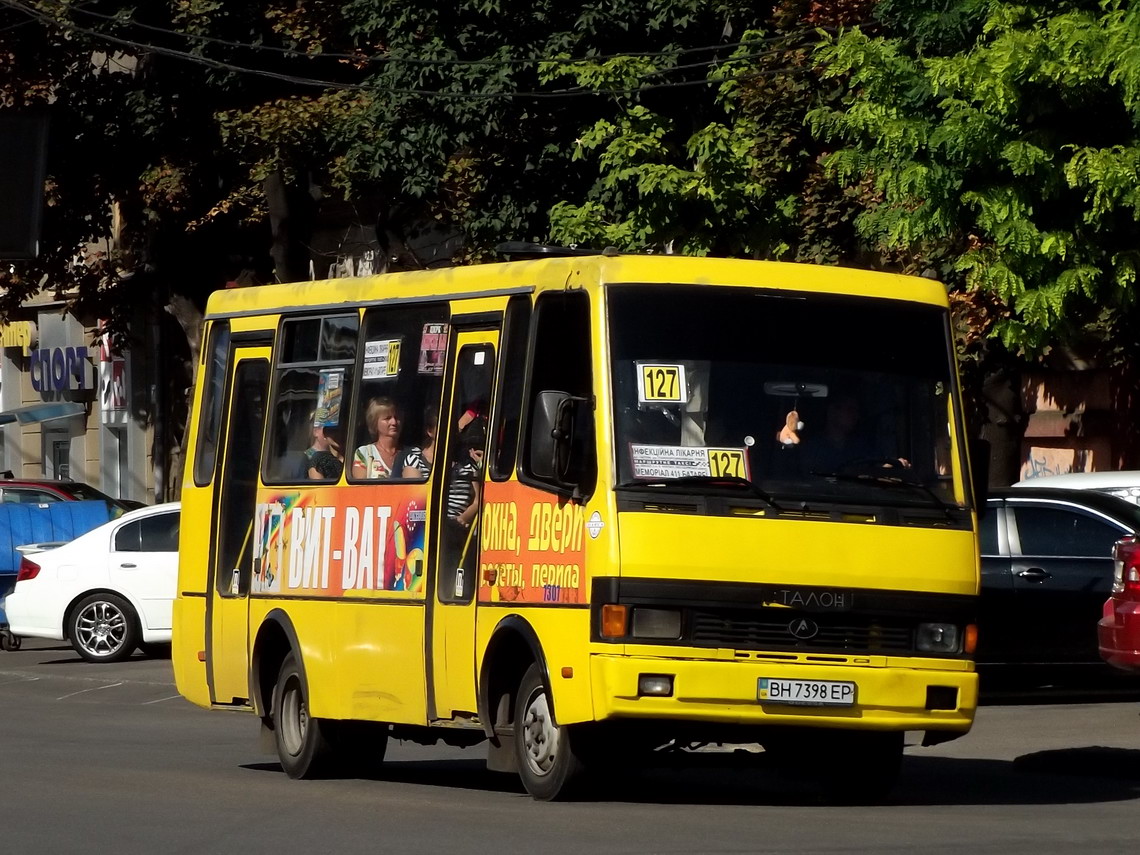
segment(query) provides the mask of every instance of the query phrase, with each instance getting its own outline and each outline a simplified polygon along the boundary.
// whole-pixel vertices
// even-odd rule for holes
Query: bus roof
[[[525,293],[538,289],[573,287],[589,289],[615,283],[684,284],[742,287],[857,295],[946,306],[946,293],[942,283],[925,278],[851,268],[801,263],[664,255],[566,256],[562,257],[452,267],[360,277],[229,289],[210,296],[207,317],[241,316],[323,308],[348,308],[394,302]]]

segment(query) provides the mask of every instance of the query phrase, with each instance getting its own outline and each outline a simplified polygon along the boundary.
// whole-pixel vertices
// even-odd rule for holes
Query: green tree
[[[918,0],[885,0],[876,9],[877,26],[843,31],[815,52],[826,77],[845,84],[843,104],[817,108],[810,116],[816,134],[842,147],[826,160],[831,173],[848,189],[872,189],[856,223],[862,239],[910,272],[930,272],[947,283],[957,304],[967,350],[980,353],[993,335],[1014,355],[1034,359],[1058,344],[1096,343],[1102,355],[1121,341],[1115,335],[1135,313],[1134,287],[1140,262],[1140,8],[1122,1],[1015,3],[1004,0],[955,0],[935,8]]]
[[[307,278],[313,225],[336,209],[363,226],[376,225],[385,257],[395,267],[424,264],[411,247],[422,232],[457,236],[456,260],[483,257],[500,239],[546,237],[549,210],[557,201],[582,195],[592,180],[585,164],[573,161],[574,139],[613,104],[613,93],[554,79],[540,71],[543,62],[625,55],[624,63],[724,42],[726,23],[745,2],[681,0],[583,2],[468,0],[444,9],[434,2],[271,0],[257,4],[224,4],[215,0],[176,0],[142,5],[116,0],[0,0],[0,109],[47,111],[51,120],[46,214],[39,258],[0,270],[0,314],[46,286],[69,295],[80,311],[108,320],[119,341],[128,339],[142,307],[157,317],[173,310],[190,340],[179,361],[187,376],[193,371],[196,316],[206,294],[228,281]],[[180,425],[185,412],[167,420]]]
[[[812,52],[822,33],[866,19],[873,4],[867,0],[820,2],[785,0],[772,9],[734,17],[740,43],[734,49],[704,56],[701,64],[674,57],[543,68],[548,75],[572,75],[580,85],[626,89],[612,114],[601,116],[576,139],[575,160],[596,164],[596,179],[584,197],[567,199],[551,211],[552,233],[557,240],[632,249],[832,262],[853,259],[859,249],[851,224],[862,194],[859,188],[844,193],[825,175],[819,158],[827,151],[812,137],[805,120],[810,109],[835,102],[842,91],[813,70]],[[635,85],[648,79],[676,79],[680,74],[690,87],[659,92]]]

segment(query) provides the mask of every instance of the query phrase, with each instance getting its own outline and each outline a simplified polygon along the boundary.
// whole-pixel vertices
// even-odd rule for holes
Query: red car
[[[1102,617],[1098,623],[1098,646],[1101,657],[1110,664],[1126,670],[1140,670],[1140,537],[1130,536],[1117,541],[1113,548],[1114,573],[1111,597],[1104,604]]]
[[[142,503],[131,500],[113,498],[90,486],[80,482],[46,479],[15,479],[10,471],[0,472],[0,502],[40,504],[61,501],[103,500],[119,513],[142,507]]]

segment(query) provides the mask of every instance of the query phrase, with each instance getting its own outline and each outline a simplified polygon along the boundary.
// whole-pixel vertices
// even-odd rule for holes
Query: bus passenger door
[[[223,458],[220,465],[213,524],[206,647],[208,679],[212,703],[225,705],[246,702],[249,698],[249,629],[248,598],[252,574],[253,530],[270,368],[270,347],[235,346],[231,356],[231,373],[227,385],[229,399],[224,406],[226,432]]]
[[[429,665],[429,717],[436,720],[455,718],[458,713],[473,713],[477,710],[475,663],[475,608],[478,578],[482,489],[498,335],[498,330],[459,331],[452,354],[450,405],[444,408],[445,417],[439,429],[445,456],[437,457],[441,486],[431,509],[435,562],[430,608]]]

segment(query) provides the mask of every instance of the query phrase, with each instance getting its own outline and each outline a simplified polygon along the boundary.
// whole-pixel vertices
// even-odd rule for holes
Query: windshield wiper
[[[617,484],[617,488],[656,487],[680,485],[708,485],[712,486],[727,485],[746,487],[752,494],[764,502],[774,510],[779,511],[785,510],[769,494],[750,480],[739,476],[690,475],[674,478],[646,479],[637,479]]]
[[[920,481],[895,475],[886,474],[887,469],[884,473],[874,472],[851,473],[847,472],[825,472],[811,471],[811,475],[840,481],[870,483],[890,489],[907,488],[918,491],[926,495],[934,505],[944,512],[948,520],[954,520],[951,511],[956,508],[948,504],[929,487]]]

